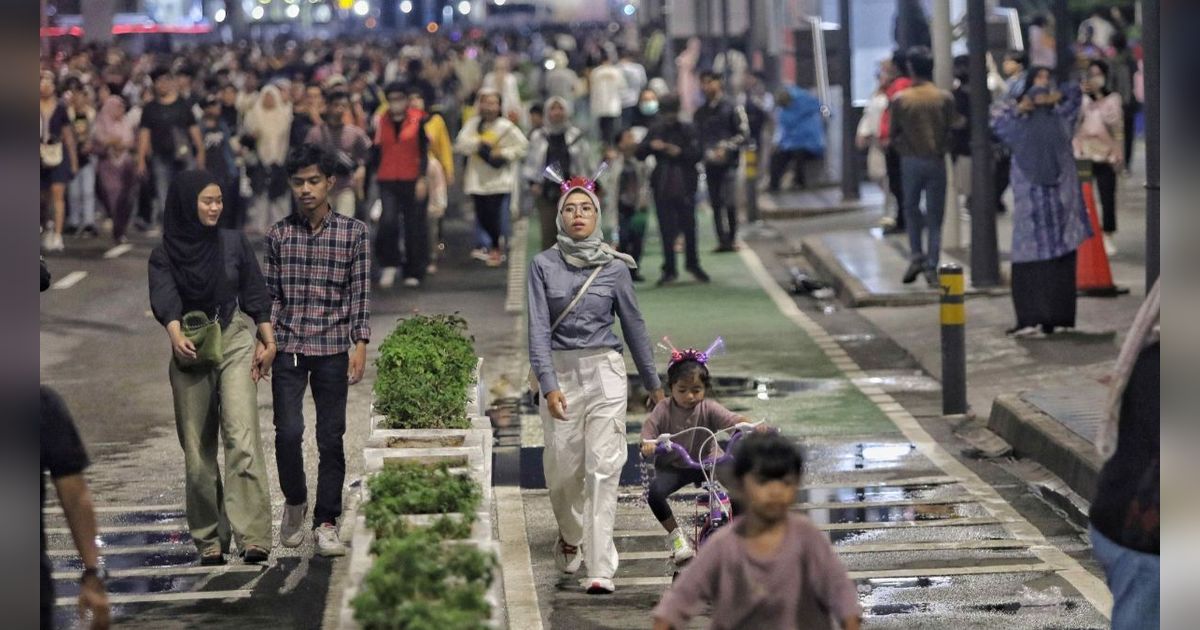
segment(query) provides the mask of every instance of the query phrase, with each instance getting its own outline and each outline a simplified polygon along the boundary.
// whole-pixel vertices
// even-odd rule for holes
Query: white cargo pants
[[[559,420],[550,416],[544,397],[540,405],[545,437],[544,468],[551,503],[562,538],[569,544],[580,545],[589,578],[612,578],[618,566],[618,557],[613,537],[620,474],[628,456],[625,421],[628,389],[625,365],[621,354],[608,349],[553,351],[553,361],[560,389],[565,397],[567,421]]]

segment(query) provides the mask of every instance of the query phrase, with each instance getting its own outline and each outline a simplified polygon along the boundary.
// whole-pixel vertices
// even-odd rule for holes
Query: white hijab
[[[293,116],[291,103],[286,102],[281,91],[274,85],[267,85],[261,91],[253,105],[246,114],[245,125],[248,131],[256,138],[257,144],[256,151],[262,163],[268,165],[279,165],[284,162],[288,149],[289,133]],[[262,105],[268,94],[273,96],[276,104],[274,108],[269,110]]]

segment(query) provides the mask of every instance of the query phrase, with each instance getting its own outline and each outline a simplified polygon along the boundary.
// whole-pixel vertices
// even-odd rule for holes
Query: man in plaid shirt
[[[280,540],[285,547],[298,547],[304,539],[303,521],[307,513],[307,489],[302,450],[304,425],[303,400],[306,387],[311,385],[316,411],[316,434],[319,457],[316,502],[312,521],[317,553],[324,556],[344,555],[345,549],[338,536],[336,522],[341,513],[345,463],[343,444],[348,386],[359,382],[363,376],[370,333],[369,312],[370,258],[368,228],[362,221],[333,212],[328,196],[335,184],[333,156],[314,144],[305,144],[291,150],[285,165],[291,188],[299,211],[276,223],[267,234],[267,284],[273,300],[272,319],[279,348],[273,362],[273,393],[276,455],[281,488],[286,500],[280,530]]]

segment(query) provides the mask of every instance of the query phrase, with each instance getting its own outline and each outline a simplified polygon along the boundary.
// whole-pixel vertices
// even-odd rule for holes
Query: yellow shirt
[[[441,115],[433,114],[426,123],[425,129],[429,142],[429,154],[440,163],[447,179],[452,179],[454,175],[454,163],[452,143],[446,124]]]

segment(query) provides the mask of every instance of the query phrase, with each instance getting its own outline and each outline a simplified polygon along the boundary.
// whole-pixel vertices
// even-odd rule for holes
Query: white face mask
[[[1094,76],[1090,78],[1091,85],[1096,89],[1099,90],[1103,89],[1106,85],[1107,81],[1103,74],[1098,76]]]

